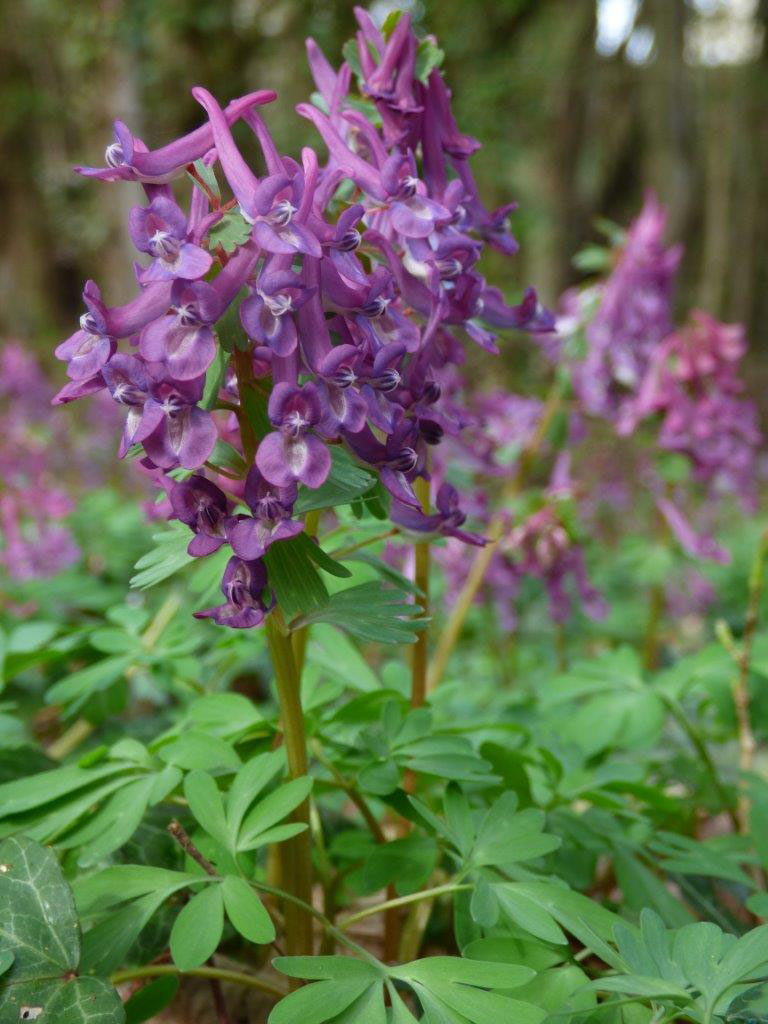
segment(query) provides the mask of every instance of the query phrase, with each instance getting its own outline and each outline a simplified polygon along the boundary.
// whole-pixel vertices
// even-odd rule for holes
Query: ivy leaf
[[[268,1019],[268,1024],[319,1024],[337,1017],[372,987],[379,990],[385,975],[375,965],[352,957],[332,956],[317,956],[313,957],[278,957],[272,962],[276,969],[290,977],[307,979],[316,983],[301,988],[285,997],[273,1010]],[[350,1024],[363,1024],[372,1018],[362,1018],[355,1014],[348,1018]]]
[[[224,923],[224,909],[221,884],[211,883],[193,897],[183,908],[175,920],[170,937],[170,950],[174,961],[181,971],[192,969],[201,965],[214,953],[221,939]]]
[[[352,575],[351,571],[330,556],[314,541],[305,533],[301,533],[294,538],[297,548],[307,559],[315,564],[324,571],[338,578],[348,578]]]
[[[345,61],[358,78],[363,78],[363,73],[359,58],[358,48],[355,40],[347,40],[342,47],[342,55]]]
[[[53,852],[24,837],[7,838],[0,846],[0,903],[3,907],[3,919],[0,931],[0,955],[4,962],[11,958],[0,980],[0,1020],[9,1021],[39,1018],[60,1024],[123,1024],[124,1010],[116,991],[105,979],[75,977],[80,964],[80,931],[72,894]]]
[[[338,446],[333,446],[330,451],[331,457],[331,470],[324,484],[320,488],[310,489],[301,485],[294,509],[296,514],[300,515],[312,510],[321,509],[347,504],[366,493],[374,484],[374,477],[355,462],[346,450]]]
[[[395,591],[381,586],[378,582],[369,582],[334,593],[324,605],[304,614],[291,626],[295,629],[318,622],[327,622],[365,641],[389,644],[415,643],[416,634],[428,625],[429,620],[422,616],[422,608],[417,604],[403,602],[402,596]]]
[[[242,455],[228,442],[218,439],[210,456],[208,462],[213,466],[239,478],[244,478],[247,473],[248,467]]]

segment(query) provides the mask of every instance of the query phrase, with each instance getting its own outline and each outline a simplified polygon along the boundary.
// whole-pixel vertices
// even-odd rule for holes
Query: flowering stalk
[[[307,775],[308,766],[306,739],[300,691],[300,681],[290,637],[280,629],[278,618],[274,613],[266,620],[267,637],[281,709],[283,733],[289,775],[292,779]],[[294,820],[306,824],[308,828],[283,844],[283,879],[286,890],[305,903],[312,903],[312,866],[309,824],[309,803],[307,799],[294,813]],[[309,915],[299,904],[291,902],[285,906],[286,938],[289,953],[293,955],[311,955],[313,947],[312,923]]]
[[[417,639],[413,647],[411,669],[411,706],[416,709],[425,703],[427,691],[428,649],[428,628],[424,628],[418,634]],[[418,599],[422,605],[424,617],[429,616],[430,558],[430,542],[427,540],[414,543],[414,582],[420,593]],[[423,478],[417,481],[415,491],[420,500],[422,511],[426,517],[429,513],[430,494],[428,481]]]

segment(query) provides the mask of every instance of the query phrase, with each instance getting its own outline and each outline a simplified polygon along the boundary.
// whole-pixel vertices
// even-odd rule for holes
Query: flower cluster
[[[60,485],[61,475],[52,461],[50,437],[39,411],[51,392],[36,360],[19,344],[8,341],[0,350],[0,397],[4,410],[0,418],[0,474],[3,484],[0,494],[0,563],[12,578],[21,580],[51,575],[75,562],[79,557],[79,549],[65,521],[72,509],[72,502]]]
[[[658,346],[672,330],[671,313],[672,290],[682,254],[681,246],[666,248],[663,242],[667,212],[650,193],[641,212],[627,231],[623,246],[611,273],[597,289],[597,294],[589,290],[583,297],[582,303],[572,294],[566,297],[566,323],[561,322],[560,331],[568,332],[581,308],[594,309],[585,326],[587,348],[584,359],[574,364],[573,375],[574,388],[584,412],[622,423],[633,414],[635,398]]]
[[[693,311],[688,324],[668,336],[658,348],[639,393],[637,404],[637,416],[659,415],[662,419],[657,443],[663,448],[686,456],[692,466],[694,478],[708,485],[716,492],[738,494],[747,505],[755,505],[756,457],[762,438],[755,404],[741,397],[744,386],[739,374],[739,364],[746,351],[743,326],[722,324],[704,312]]]
[[[653,447],[657,457],[671,452],[682,456],[691,482],[705,484],[710,495],[735,494],[748,506],[754,506],[757,456],[762,439],[755,404],[742,397],[743,386],[738,369],[746,348],[742,326],[722,324],[704,312],[692,312],[689,323],[677,330],[672,325],[671,293],[681,256],[681,247],[666,248],[662,242],[667,216],[653,195],[648,195],[642,212],[628,230],[622,249],[608,278],[584,290],[565,293],[558,325],[557,355],[569,361],[578,408],[587,415],[607,420],[621,438],[631,436],[642,424],[653,431]],[[648,465],[641,477],[663,519],[684,550],[694,557],[724,562],[729,554],[707,533],[694,529],[683,510],[691,495],[676,472],[671,480],[658,466]]]
[[[86,284],[80,329],[56,349],[71,379],[56,398],[60,404],[105,389],[128,411],[120,454],[139,453],[145,466],[164,479],[175,515],[193,530],[190,553],[201,557],[227,544],[233,552],[221,585],[225,603],[207,613],[220,623],[243,628],[260,623],[269,609],[264,555],[271,544],[293,537],[304,528],[292,511],[300,487],[319,489],[330,475],[332,445],[341,444],[376,473],[391,497],[393,522],[418,533],[445,533],[475,544],[482,539],[461,529],[464,519],[456,491],[444,484],[435,495],[435,512],[424,512],[413,486],[417,477],[429,477],[427,451],[460,427],[448,402],[441,402],[440,373],[463,360],[464,336],[494,353],[498,330],[550,331],[554,323],[530,288],[520,305],[510,307],[477,269],[485,243],[511,255],[517,246],[506,225],[510,206],[491,212],[481,202],[469,163],[479,144],[456,127],[433,41],[416,39],[407,14],[388,22],[386,34],[359,8],[356,71],[362,96],[350,96],[353,68],[346,62],[336,71],[311,40],[307,48],[318,92],[317,104],[300,104],[296,110],[315,125],[329,153],[325,165],[306,147],[299,162],[278,152],[259,110],[276,97],[272,91],[253,92],[223,108],[205,88],[192,89],[208,120],[201,128],[154,152],[118,121],[104,168],[80,168],[80,172],[106,181],[140,182],[148,201],[130,212],[130,236],[145,262],[136,267],[139,295],[123,307],[108,307],[94,282]],[[230,127],[240,119],[252,130],[261,149],[265,173],[258,175],[240,154]],[[237,449],[246,463],[246,480],[219,473],[214,450],[223,442]],[[217,326],[236,301],[243,334],[225,351]],[[196,181],[188,211],[180,209],[168,182],[187,171]],[[220,198],[217,168],[233,196],[227,202]]]

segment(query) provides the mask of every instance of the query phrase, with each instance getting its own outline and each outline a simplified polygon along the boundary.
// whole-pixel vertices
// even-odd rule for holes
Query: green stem
[[[351,925],[370,916],[378,915],[390,909],[404,906],[427,899],[434,899],[439,896],[456,892],[472,890],[475,886],[470,883],[448,883],[443,885],[386,901],[363,909],[342,919],[339,923],[339,928],[346,929]]]
[[[396,527],[375,535],[354,544],[331,551],[330,555],[337,560],[345,557],[375,543],[389,538],[398,534],[400,530]]]
[[[738,829],[738,820],[731,795],[720,778],[718,770],[710,754],[703,736],[687,716],[684,710],[677,700],[673,697],[662,693],[661,698],[673,717],[690,741],[710,777],[712,783],[735,828]]]
[[[416,709],[425,704],[427,689],[428,649],[428,629],[421,629],[412,650],[412,669],[411,706]],[[414,581],[422,596],[420,600],[423,606],[423,615],[428,616],[429,609],[430,541],[420,541],[414,544],[415,566]],[[429,483],[425,478],[419,478],[415,484],[415,491],[420,501],[424,514],[428,515],[430,502]]]
[[[316,758],[329,772],[333,777],[335,784],[344,791],[360,813],[377,843],[386,843],[386,838],[380,825],[363,795],[356,786],[342,775],[330,759],[326,757],[321,745],[316,741],[313,745],[313,751]]]
[[[643,666],[646,670],[653,671],[659,668],[660,643],[659,630],[662,621],[665,605],[665,594],[663,586],[656,584],[650,590],[648,620],[643,645],[643,654],[642,658]]]
[[[309,626],[304,626],[293,634],[292,642],[297,676],[300,682],[303,670],[309,633]],[[319,524],[320,510],[311,510],[305,514],[304,521],[305,533],[313,539],[317,533]]]
[[[289,892],[265,883],[250,881],[251,887],[279,898],[301,909],[307,914],[319,922],[327,933],[332,936],[339,942],[359,955],[370,963],[380,966],[380,962],[367,950],[349,937],[338,927],[331,922],[325,915],[310,904]]]
[[[301,706],[300,681],[290,637],[282,632],[279,613],[276,608],[267,619],[266,630],[281,709],[284,741],[289,774],[292,779],[307,775],[308,766],[303,712]],[[310,917],[300,904],[312,905],[312,873],[311,840],[309,828],[309,802],[305,801],[294,812],[294,820],[307,824],[305,831],[282,844],[284,888],[301,902],[293,902],[286,910],[286,939],[289,955],[311,955],[313,944],[312,925]]]
[[[189,976],[228,982],[263,991],[280,999],[287,993],[283,990],[258,977],[232,970],[221,968],[205,966],[183,971],[173,965],[155,964],[121,970],[111,975],[110,980],[113,985],[118,985],[129,981],[170,975],[175,976]]]

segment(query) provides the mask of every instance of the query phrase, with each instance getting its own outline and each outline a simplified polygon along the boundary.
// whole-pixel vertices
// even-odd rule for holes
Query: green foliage
[[[120,1024],[125,1019],[121,1002],[113,986],[104,978],[76,976],[80,965],[80,931],[71,891],[64,878],[54,853],[23,837],[12,837],[0,843],[0,905],[4,907],[0,941],[0,957],[3,969],[0,981],[0,1021],[10,1021],[43,1019],[69,1024]]]

